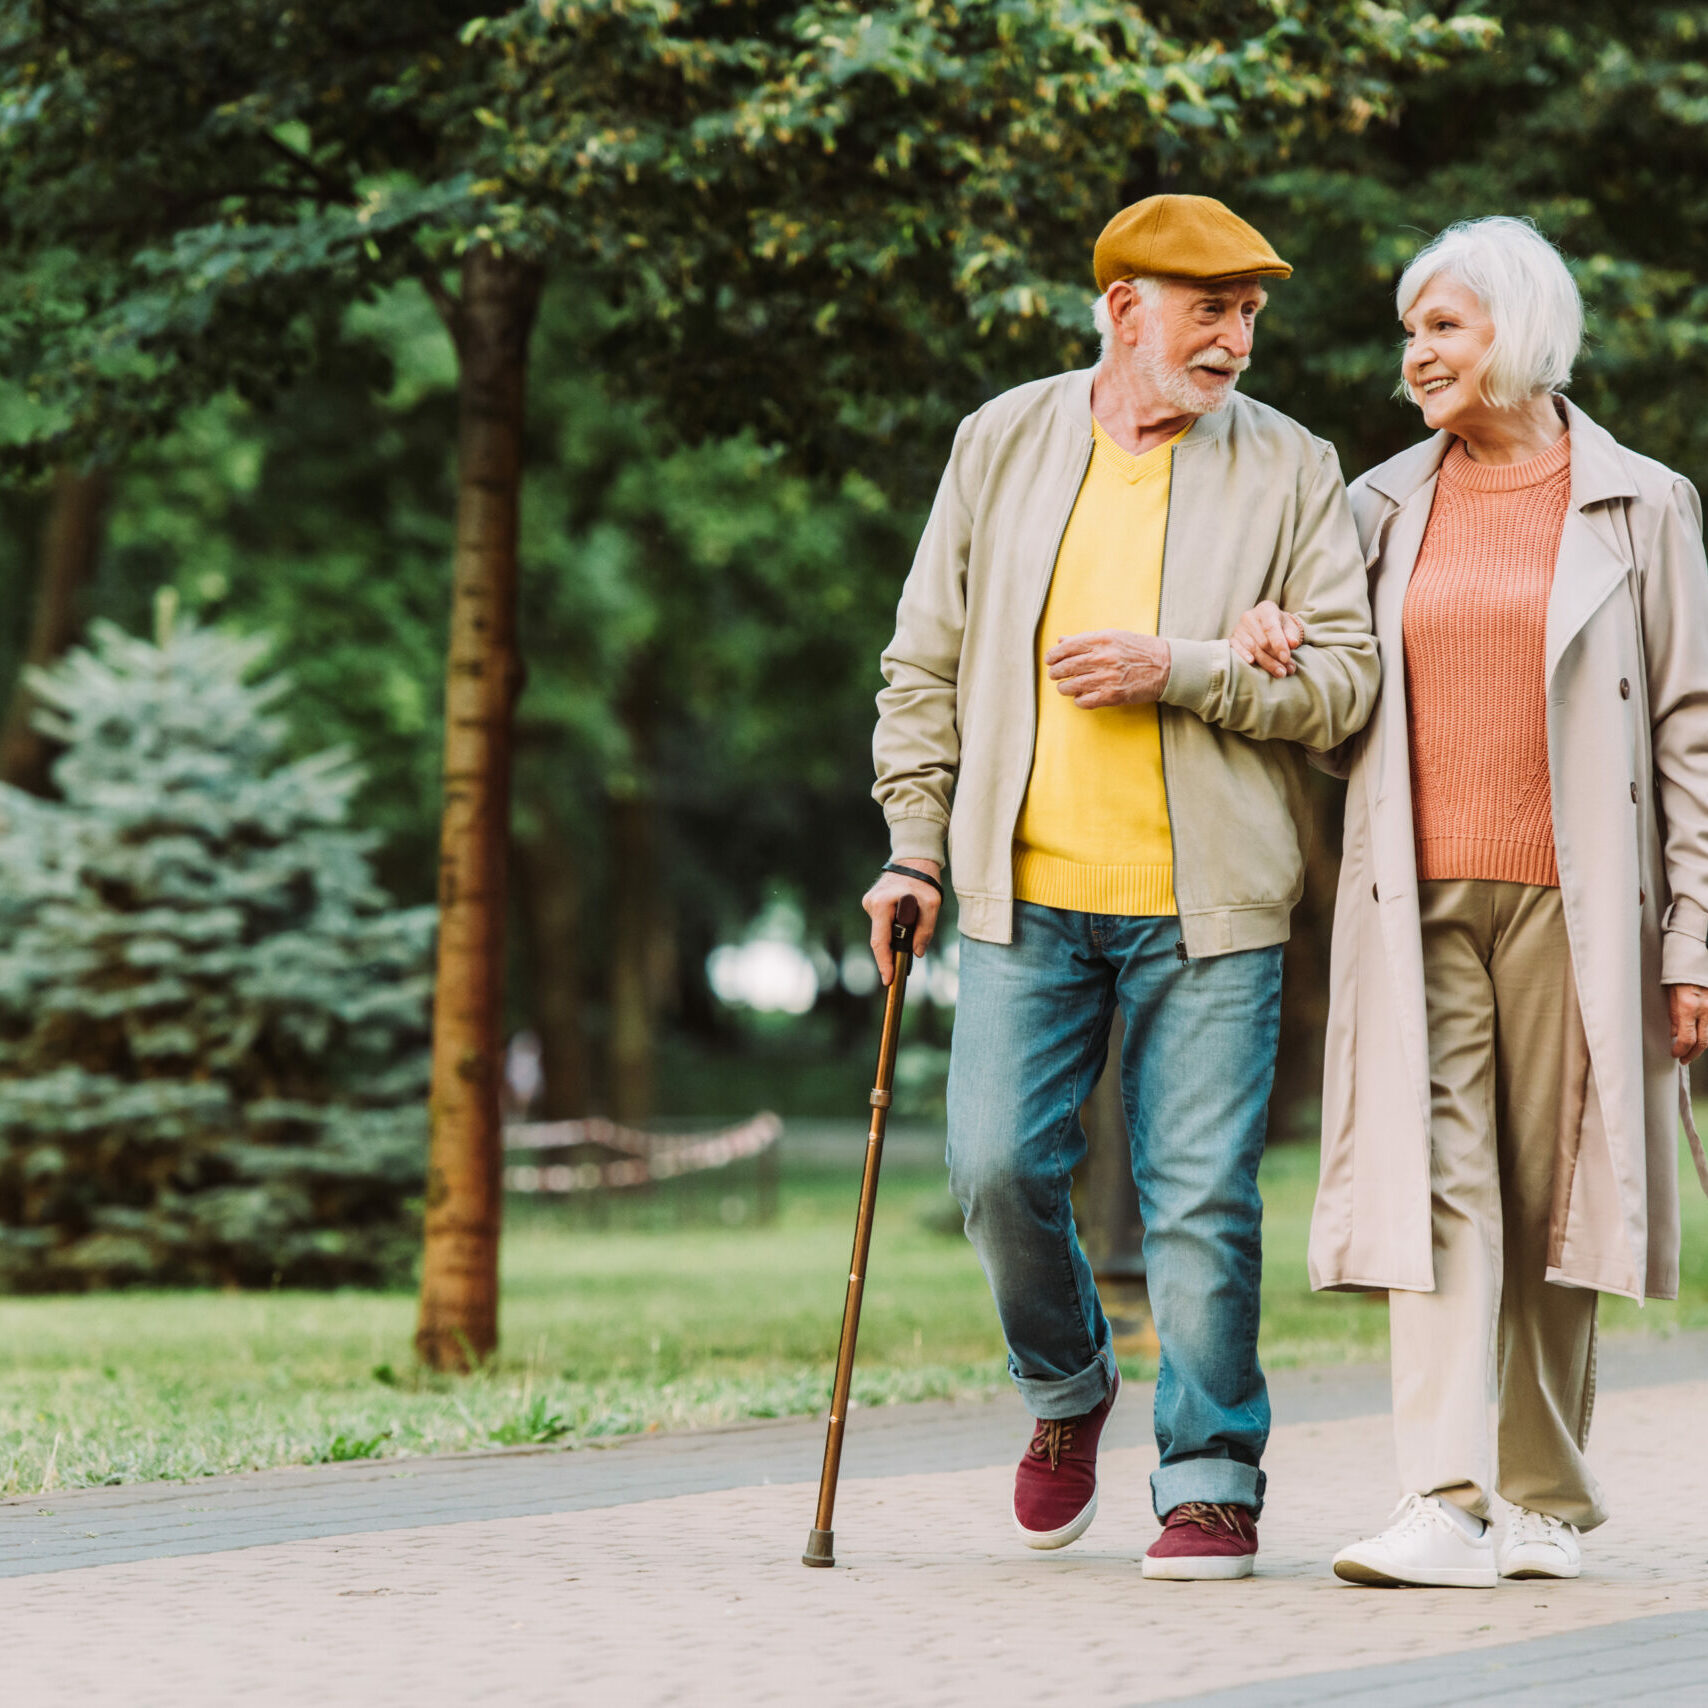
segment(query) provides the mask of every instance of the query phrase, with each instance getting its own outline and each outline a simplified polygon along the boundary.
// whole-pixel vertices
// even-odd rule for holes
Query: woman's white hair
[[[1567,385],[1583,339],[1584,313],[1577,287],[1557,248],[1529,220],[1508,216],[1493,216],[1457,223],[1444,230],[1410,262],[1400,279],[1396,295],[1398,313],[1403,319],[1431,280],[1445,274],[1472,290],[1493,322],[1494,334],[1490,349],[1471,377],[1486,401],[1495,408],[1510,408],[1538,395],[1560,391]]]
[[[1092,303],[1093,324],[1100,338],[1100,360],[1107,359],[1116,340],[1112,315],[1105,292]],[[1130,284],[1147,306],[1153,308],[1162,300],[1163,286],[1160,278],[1141,274],[1124,281],[1114,281],[1108,289],[1114,289],[1114,283],[1124,282]]]

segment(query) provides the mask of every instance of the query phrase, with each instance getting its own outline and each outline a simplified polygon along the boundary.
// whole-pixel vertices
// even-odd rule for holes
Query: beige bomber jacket
[[[1164,774],[1174,847],[1174,882],[1187,954],[1196,958],[1284,942],[1302,882],[1309,818],[1304,793],[1305,750],[1330,749],[1364,726],[1380,680],[1362,555],[1334,449],[1276,410],[1237,394],[1226,408],[1199,419],[1175,447],[1158,621],[1173,660],[1160,711]],[[1092,454],[1091,369],[1037,381],[1002,394],[963,421],[899,604],[896,633],[885,654],[873,755],[894,858],[925,857],[950,863],[963,934],[999,944],[1012,940],[1012,838],[1034,758],[1036,635],[1060,542]],[[1241,613],[1271,598],[1307,625],[1295,675],[1279,680],[1235,660],[1225,639]]]

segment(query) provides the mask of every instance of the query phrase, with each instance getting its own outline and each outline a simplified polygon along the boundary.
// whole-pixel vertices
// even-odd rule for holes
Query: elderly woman
[[[1321,1176],[1309,1250],[1313,1288],[1389,1288],[1394,1422],[1404,1498],[1383,1533],[1342,1549],[1333,1570],[1352,1583],[1492,1587],[1498,1577],[1574,1578],[1580,1569],[1579,1535],[1607,1516],[1584,1453],[1594,1392],[1596,1296],[1673,1298],[1678,1276],[1677,1128],[1682,1110],[1705,1189],[1708,1173],[1690,1118],[1684,1067],[1708,1045],[1708,584],[1697,494],[1683,477],[1627,449],[1561,396],[1580,343],[1583,312],[1558,252],[1526,221],[1492,217],[1449,228],[1409,265],[1399,285],[1404,389],[1434,436],[1364,475],[1352,488],[1385,670],[1379,705],[1367,729],[1333,757],[1348,762],[1344,857],[1335,916]],[[1240,622],[1233,649],[1249,663],[1281,674],[1309,635],[1309,615],[1260,606]],[[1510,1503],[1498,1549],[1489,1527],[1496,1493]]]

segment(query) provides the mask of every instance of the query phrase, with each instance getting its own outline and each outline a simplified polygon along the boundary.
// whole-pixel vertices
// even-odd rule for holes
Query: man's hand
[[[1245,662],[1280,678],[1296,673],[1297,667],[1291,652],[1305,642],[1304,624],[1295,615],[1283,611],[1272,601],[1263,601],[1242,616],[1229,637],[1230,648]]]
[[[1049,675],[1063,695],[1072,698],[1077,707],[1092,709],[1128,704],[1154,703],[1160,699],[1170,674],[1171,656],[1167,640],[1124,630],[1104,630],[1060,639],[1044,656]]]
[[[924,882],[914,882],[893,872],[885,872],[865,895],[861,904],[872,920],[870,943],[884,987],[891,983],[894,971],[891,937],[896,904],[903,895],[912,895],[917,900],[920,914],[914,940],[916,956],[923,954],[932,940],[942,899],[937,890]],[[937,878],[942,869],[938,862],[922,858],[910,858],[893,863],[909,866]]]
[[[1672,1054],[1687,1066],[1708,1049],[1708,988],[1690,984],[1670,984],[1666,986],[1669,1008]]]

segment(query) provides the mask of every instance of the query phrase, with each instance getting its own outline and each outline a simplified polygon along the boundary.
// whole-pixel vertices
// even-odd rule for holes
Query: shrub
[[[345,824],[360,775],[342,752],[287,758],[286,679],[253,680],[268,644],[179,621],[165,598],[154,643],[97,624],[90,645],[31,677],[40,726],[65,748],[55,763],[56,802],[0,787],[0,1289],[84,1290],[123,1285],[376,1285],[408,1272],[423,1168],[432,909],[395,910],[370,874],[371,838]]]

